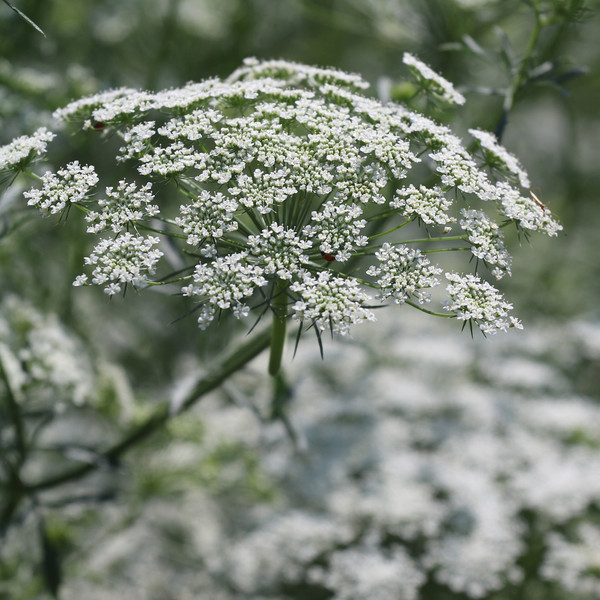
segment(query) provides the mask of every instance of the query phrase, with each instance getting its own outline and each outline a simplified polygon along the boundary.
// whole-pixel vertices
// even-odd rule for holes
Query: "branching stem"
[[[121,440],[103,452],[99,453],[99,459],[91,463],[86,463],[30,484],[25,484],[25,488],[28,494],[55,487],[64,483],[80,479],[102,466],[116,464],[124,453],[159,429],[176,414],[180,414],[193,406],[206,394],[217,388],[233,374],[242,368],[270,345],[270,333],[267,329],[253,337],[224,359],[220,366],[215,367],[209,374],[199,380],[180,405],[177,413],[173,412],[168,402],[161,404],[148,418],[125,434]]]

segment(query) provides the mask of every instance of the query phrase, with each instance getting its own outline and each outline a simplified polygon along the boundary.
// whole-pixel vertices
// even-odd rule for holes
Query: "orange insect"
[[[321,251],[321,255],[323,259],[329,262],[332,262],[336,260],[334,255],[327,253]]]

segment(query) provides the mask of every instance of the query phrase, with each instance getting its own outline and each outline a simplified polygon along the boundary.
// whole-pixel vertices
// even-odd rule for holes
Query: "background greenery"
[[[469,100],[455,115],[459,131],[472,127],[495,129],[502,115],[502,91],[512,80],[503,57],[522,57],[535,22],[530,2],[511,0],[124,0],[14,0],[14,4],[45,31],[45,38],[5,4],[0,4],[0,145],[49,123],[52,110],[79,96],[115,86],[143,87],[155,90],[213,76],[227,76],[245,57],[280,58],[360,72],[372,85],[372,93],[401,95],[399,84],[405,74],[401,60],[404,50],[415,54],[456,84]],[[534,239],[516,250],[512,279],[501,284],[527,326],[540,319],[555,324],[584,319],[597,320],[600,285],[598,190],[600,186],[600,111],[600,18],[596,2],[550,0],[536,3],[550,11],[565,7],[564,19],[543,30],[533,58],[541,67],[538,81],[518,95],[504,133],[503,144],[520,158],[530,175],[536,192],[563,223],[564,231],[558,240]],[[3,295],[18,294],[44,312],[54,312],[85,341],[92,356],[117,364],[126,372],[133,398],[142,406],[160,397],[180,375],[187,355],[202,360],[227,347],[237,325],[227,322],[200,335],[193,318],[179,320],[183,307],[157,294],[131,294],[108,302],[99,290],[70,287],[88,250],[73,220],[41,220],[34,212],[23,211],[22,183],[18,181],[0,200],[0,283]],[[57,166],[74,159],[102,166],[102,144],[65,141],[55,154]],[[251,493],[261,497],[274,493],[256,474],[250,457],[247,465]],[[164,481],[148,472],[137,483],[140,502]],[[49,526],[63,554],[73,550],[68,539],[62,540],[60,516],[53,516]],[[221,485],[206,463],[191,475],[201,485]],[[114,392],[105,392],[99,411],[108,418],[114,410]],[[236,449],[226,448],[205,459],[221,465]],[[586,386],[593,389],[597,380],[587,372]],[[21,597],[37,597],[35,585]]]

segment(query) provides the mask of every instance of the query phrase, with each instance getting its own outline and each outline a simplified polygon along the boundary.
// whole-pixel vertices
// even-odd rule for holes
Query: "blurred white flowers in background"
[[[357,342],[338,343],[328,348],[324,363],[308,348],[300,348],[289,372],[292,394],[287,413],[299,439],[296,449],[281,423],[268,420],[270,391],[260,363],[235,377],[190,414],[175,421],[169,444],[144,450],[134,480],[164,478],[133,523],[115,534],[107,533],[139,504],[115,506],[105,512],[107,538],[85,551],[81,574],[64,583],[64,598],[125,596],[135,598],[200,596],[226,600],[325,597],[340,600],[418,598],[451,592],[482,599],[496,592],[526,594],[546,581],[564,590],[564,599],[577,592],[586,600],[595,598],[599,584],[595,508],[600,502],[600,409],[594,381],[599,356],[598,328],[575,325],[531,327],[521,334],[473,342],[451,330],[396,316],[364,331]],[[177,493],[178,513],[169,509]],[[199,488],[198,475],[208,485]],[[511,370],[512,378],[498,375]]]

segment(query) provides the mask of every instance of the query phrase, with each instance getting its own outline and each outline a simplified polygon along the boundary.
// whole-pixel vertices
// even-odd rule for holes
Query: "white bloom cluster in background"
[[[22,136],[13,140],[10,144],[6,145],[0,147],[0,171],[18,169],[22,168],[29,164],[33,159],[42,155],[46,152],[47,144],[54,139],[55,135],[44,127],[40,128],[30,136]]]
[[[386,311],[377,325],[360,330],[357,341],[343,341],[328,348],[326,361],[320,361],[309,348],[301,346],[288,371],[292,397],[287,414],[298,440],[295,448],[282,423],[269,420],[271,386],[257,363],[172,426],[185,434],[148,448],[132,468],[141,480],[148,469],[155,486],[142,511],[136,497],[111,509],[98,507],[105,528],[84,560],[71,562],[71,577],[64,583],[63,598],[159,597],[165,585],[178,597],[203,597],[224,600],[300,600],[308,597],[347,600],[542,598],[596,600],[600,589],[600,530],[596,519],[600,498],[600,408],[596,382],[600,348],[600,328],[597,323],[532,326],[520,336],[505,336],[489,341],[456,336],[451,327]],[[200,484],[215,473],[214,487]],[[78,534],[88,540],[85,527]]]
[[[95,266],[91,283],[103,285],[108,295],[123,290],[123,284],[145,286],[160,267],[156,237],[144,238],[145,230],[170,238],[168,257],[176,247],[182,253],[169,272],[177,272],[177,277],[161,277],[155,285],[182,285],[183,294],[198,303],[199,324],[203,329],[224,309],[241,318],[274,303],[275,293],[286,294],[275,302],[291,317],[312,326],[346,335],[354,324],[375,319],[369,308],[374,298],[423,308],[443,272],[452,279],[445,311],[427,310],[433,314],[469,320],[488,334],[519,324],[508,312],[512,307],[477,269],[489,269],[496,279],[510,272],[511,258],[504,244],[503,230],[508,226],[555,235],[561,228],[551,214],[517,185],[527,189],[529,182],[520,164],[485,132],[472,130],[486,154],[480,166],[449,128],[401,105],[380,102],[363,94],[368,84],[357,75],[283,61],[248,60],[226,80],[213,79],[155,93],[122,88],[80,99],[55,112],[57,120],[79,123],[85,136],[105,132],[123,140],[114,161],[134,163],[139,181],[110,182],[104,195],[90,193],[98,178],[92,169],[74,164],[42,178],[42,186],[24,194],[43,214],[61,212],[73,204],[85,213],[90,234],[118,233],[117,238],[103,237],[86,263]],[[465,99],[445,80],[408,53],[403,60],[416,73],[426,93],[460,104]],[[461,275],[448,258],[469,249],[478,260]],[[75,285],[88,283],[87,275],[80,275]]]
[[[542,577],[548,580],[559,580],[565,588],[574,594],[600,597],[600,528],[596,525],[589,523],[581,523],[577,529],[573,540],[566,539],[563,535],[556,533],[549,536],[547,554],[542,567]]]
[[[50,401],[51,411],[58,411],[66,404],[82,405],[97,394],[96,376],[89,356],[82,343],[59,322],[55,315],[47,316],[42,314],[25,300],[12,294],[7,294],[0,305],[0,365],[3,376],[0,386],[8,385],[15,400],[25,406],[39,406],[42,400]],[[8,427],[8,419],[2,424]],[[10,393],[4,389],[1,393]]]
[[[403,63],[407,65],[416,78],[420,85],[422,85],[439,96],[448,103],[461,105],[466,102],[465,97],[457,91],[451,83],[434,71],[427,65],[414,56],[409,53],[404,53],[403,58]]]

